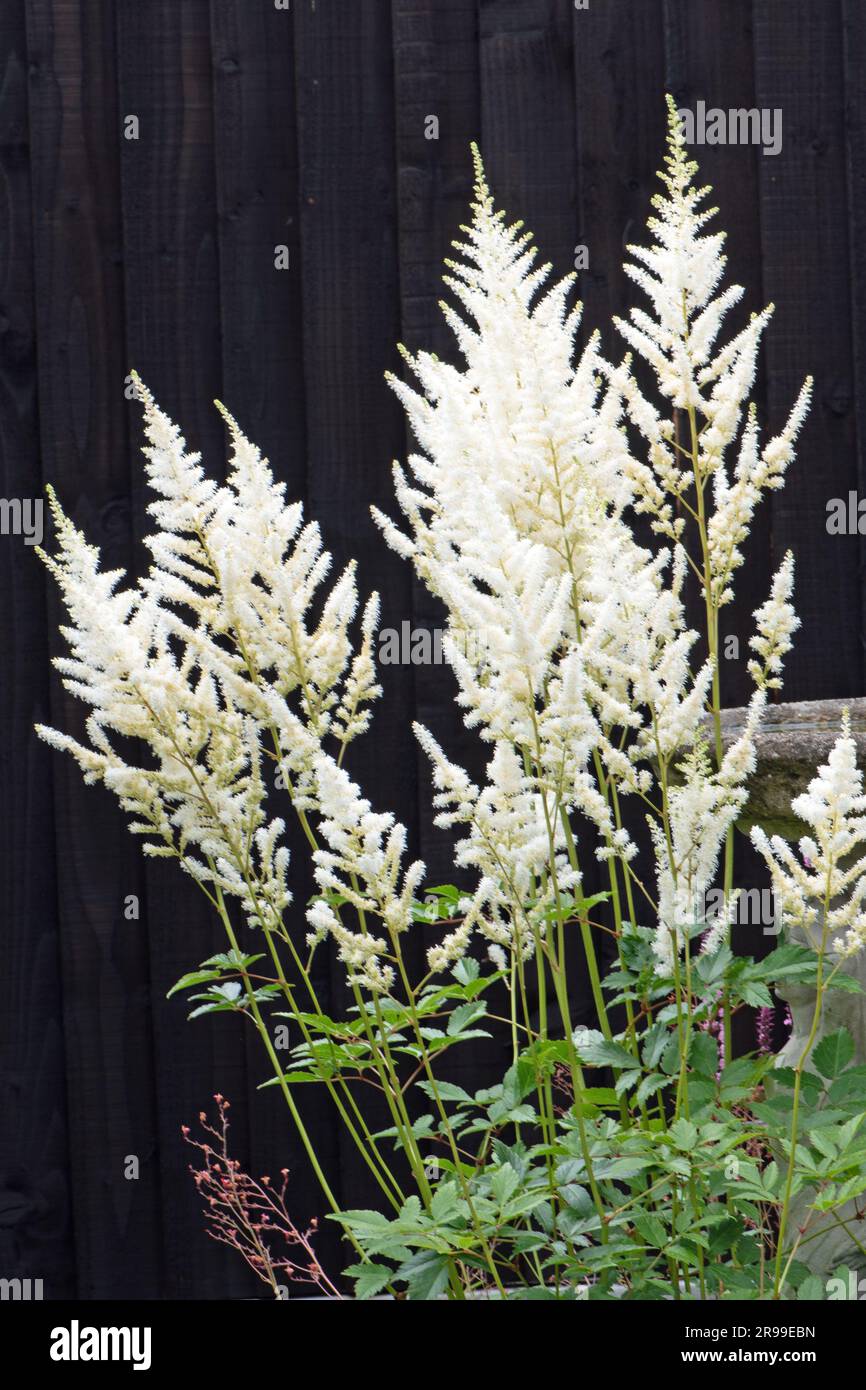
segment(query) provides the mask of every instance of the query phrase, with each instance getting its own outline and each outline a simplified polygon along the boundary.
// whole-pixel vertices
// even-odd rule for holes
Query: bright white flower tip
[[[851,815],[861,816],[866,809],[866,799],[863,795],[863,777],[856,760],[856,744],[850,733],[850,722],[847,712],[843,716],[842,732],[830,752],[827,763],[819,768],[817,776],[811,781],[806,792],[794,800],[792,807],[796,815],[815,828],[817,842],[822,848],[828,833],[828,824],[832,823],[834,841],[845,819]]]
[[[427,951],[427,962],[430,970],[439,974],[447,970],[465,955],[470,943],[472,932],[472,926],[465,921],[460,926],[446,936],[438,946],[432,947]]]
[[[860,913],[843,936],[837,937],[834,942],[834,949],[839,959],[848,959],[860,953],[866,946],[866,913]],[[861,890],[861,900],[866,888],[866,884]]]
[[[781,434],[769,442],[764,451],[764,462],[767,469],[779,474],[794,456],[794,445],[803,425],[810,406],[813,388],[813,378],[807,377],[792,408],[784,429]]]
[[[413,728],[420,744],[432,763],[434,784],[436,791],[433,804],[441,812],[436,818],[436,824],[443,828],[449,828],[455,824],[471,824],[480,792],[463,769],[449,760],[430,732],[422,725],[415,723]]]
[[[393,986],[395,975],[393,967],[381,960],[387,949],[387,944],[383,938],[364,931],[353,931],[347,928],[333,910],[325,903],[317,900],[307,910],[307,920],[312,929],[307,935],[307,942],[311,949],[330,937],[336,943],[338,959],[347,966],[349,982],[375,993],[388,993]]]
[[[756,684],[770,688],[781,686],[780,676],[784,657],[793,645],[792,637],[801,624],[790,601],[793,593],[794,557],[790,550],[785,556],[773,580],[770,597],[754,614],[758,633],[750,639],[750,645],[760,658],[760,662],[749,662],[749,670]]]
[[[312,929],[307,936],[307,942],[312,947],[325,940],[328,936],[340,924],[332,908],[322,899],[316,899],[308,907],[306,914],[308,923]]]
[[[754,415],[747,424],[735,480],[732,485],[725,470],[725,453],[736,437],[754,380],[761,337],[773,311],[770,305],[716,351],[715,344],[726,313],[742,298],[742,288],[733,285],[715,293],[725,267],[722,235],[706,235],[704,227],[714,212],[698,210],[709,190],[696,188],[692,181],[697,166],[688,159],[676,106],[669,100],[669,151],[662,179],[666,192],[653,201],[659,215],[649,223],[654,245],[628,247],[634,261],[624,269],[649,298],[653,313],[632,309],[629,322],[615,321],[630,346],[652,366],[660,392],[682,411],[693,412],[698,429],[694,458],[675,450],[672,423],[662,419],[643,395],[626,366],[610,375],[649,448],[650,467],[631,459],[626,470],[638,494],[638,509],[652,514],[656,531],[676,539],[683,531],[674,522],[670,499],[681,499],[696,477],[702,482],[712,476],[716,484],[716,509],[708,519],[711,589],[717,603],[730,602],[729,576],[743,562],[740,548],[763,490],[779,487],[807,411],[812,381],[805,382],[783,432],[759,452]]]
[[[378,594],[373,594],[366,604],[361,623],[361,644],[352,661],[346,680],[340,703],[334,714],[334,730],[342,745],[346,745],[368,728],[372,714],[366,706],[381,695],[381,688],[377,682],[376,670],[373,655],[373,641],[378,627],[380,606]]]
[[[688,410],[700,402],[698,370],[705,367],[725,313],[742,295],[737,286],[712,299],[724,269],[723,236],[702,233],[713,211],[698,211],[708,190],[695,188],[692,181],[697,166],[688,159],[676,107],[670,101],[668,153],[665,172],[660,175],[667,194],[653,200],[659,216],[649,222],[655,244],[650,248],[635,246],[627,248],[635,260],[625,266],[626,273],[645,291],[651,302],[655,317],[633,310],[630,323],[616,321],[621,334],[654,369],[661,392],[676,406]]]
[[[340,961],[347,966],[349,982],[360,986],[373,993],[388,993],[393,986],[395,975],[393,967],[382,963],[381,957],[387,948],[384,939],[347,929],[337,920],[331,929],[331,934],[336,942]]]

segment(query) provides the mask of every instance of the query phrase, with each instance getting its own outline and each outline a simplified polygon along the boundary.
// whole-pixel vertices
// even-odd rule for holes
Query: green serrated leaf
[[[663,1248],[668,1238],[668,1232],[662,1221],[655,1214],[644,1211],[638,1211],[633,1219],[633,1224],[639,1233],[649,1245],[659,1249]]]
[[[823,1301],[826,1293],[826,1280],[818,1274],[810,1274],[800,1285],[797,1291],[797,1301]]]
[[[677,1148],[684,1152],[689,1152],[696,1147],[698,1140],[698,1127],[684,1118],[680,1118],[668,1129],[668,1135]]]
[[[427,1080],[416,1083],[420,1089],[424,1090],[427,1095],[434,1099],[436,1093],[444,1101],[450,1101],[456,1103],[472,1103],[472,1098],[468,1092],[457,1084],[446,1081],[436,1081],[435,1086]]]
[[[180,990],[216,979],[220,978],[221,972],[217,970],[200,970],[186,974],[179,978],[173,986],[167,991],[166,998],[169,998]]]
[[[435,1300],[447,1288],[449,1276],[449,1262],[445,1255],[432,1251],[420,1251],[401,1265],[396,1277],[407,1282],[407,1292],[409,1301],[422,1301]]]
[[[495,1170],[490,1181],[491,1191],[500,1208],[505,1206],[516,1190],[520,1181],[519,1175],[509,1163]]]
[[[457,1006],[453,1011],[449,1019],[447,1027],[447,1033],[450,1038],[460,1036],[469,1025],[485,1015],[487,1011],[487,1004],[482,1000],[473,1000]]]
[[[853,1059],[855,1050],[853,1039],[847,1029],[842,1028],[825,1037],[815,1047],[811,1055],[811,1060],[823,1077],[830,1079],[838,1077]]]
[[[393,1271],[387,1267],[372,1262],[349,1266],[344,1272],[355,1280],[355,1295],[360,1300],[365,1300],[373,1297],[382,1291],[393,1277]]]
[[[639,1081],[642,1074],[640,1070],[621,1071],[616,1080],[615,1089],[615,1095],[621,1095],[629,1091]]]
[[[695,1072],[708,1077],[714,1077],[719,1068],[719,1047],[717,1042],[709,1033],[701,1031],[692,1035],[688,1053],[688,1064]]]
[[[617,1042],[605,1039],[603,1035],[595,1030],[580,1029],[575,1036],[575,1045],[578,1057],[584,1063],[594,1066],[609,1066],[620,1069],[634,1069],[636,1060],[634,1054]]]

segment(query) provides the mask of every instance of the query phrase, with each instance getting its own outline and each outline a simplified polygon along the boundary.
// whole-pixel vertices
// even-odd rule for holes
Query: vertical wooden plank
[[[622,270],[628,244],[645,239],[652,198],[659,188],[657,173],[663,156],[665,128],[665,58],[663,0],[650,0],[636,8],[625,0],[610,0],[605,5],[573,10],[573,38],[576,111],[578,218],[581,242],[587,246],[589,265],[579,276],[579,294],[583,303],[582,340],[599,330],[603,352],[614,362],[622,361],[626,346],[612,325],[613,315],[625,315],[636,297],[635,287]]]
[[[759,161],[765,294],[779,306],[766,345],[769,416],[780,423],[807,372],[815,376],[814,406],[801,437],[797,460],[784,491],[773,497],[773,549],[780,555],[791,546],[798,565],[796,603],[802,622],[786,681],[786,698],[843,697],[862,689],[861,598],[857,572],[860,545],[857,535],[830,535],[827,530],[827,502],[858,488],[849,281],[851,263],[847,220],[840,205],[845,189],[845,92],[840,4],[832,0],[818,8],[802,0],[780,7],[764,0],[755,0],[755,87],[758,107],[783,110],[782,153]]]
[[[573,4],[564,0],[481,0],[479,11],[480,41],[481,147],[497,205],[505,207],[513,221],[522,217],[538,242],[541,263],[551,261],[557,278],[573,269],[578,238],[577,175],[573,41]]]
[[[74,517],[103,548],[109,568],[127,562],[129,523],[122,388],[122,283],[120,274],[116,116],[112,76],[113,51],[112,6],[67,0],[34,0],[27,6],[36,302],[39,352],[40,426],[43,470]],[[153,1151],[152,1080],[148,1042],[147,963],[142,923],[124,920],[127,895],[142,899],[140,865],[108,794],[85,789],[71,760],[53,757],[69,1115],[79,1297],[140,1296],[152,1292],[159,1266],[156,1220],[158,1193]],[[50,721],[65,729],[80,730],[85,711],[53,682]],[[59,605],[52,591],[50,614],[51,645],[57,652]],[[140,1177],[129,1181],[124,1170],[131,1154],[139,1160]]]
[[[301,264],[298,203],[297,123],[294,75],[294,27],[291,13],[268,4],[252,6],[242,0],[211,0],[214,130],[224,400],[245,431],[270,458],[276,478],[286,482],[288,498],[303,498],[306,491],[306,405],[301,317]],[[302,1225],[321,1208],[320,1188],[305,1156],[300,1153],[292,1122],[278,1091],[256,1089],[272,1073],[258,1035],[246,1030],[249,1084],[245,1104],[250,1119],[249,1164],[255,1173],[274,1173],[291,1163],[290,1204],[294,1219]],[[288,918],[303,927],[303,906],[314,890],[308,844],[289,805],[280,808],[287,826],[294,904]],[[324,1093],[311,1090],[303,1105],[316,1143],[333,1151],[334,1111]],[[236,1123],[242,1098],[236,1096],[232,1115]],[[336,1247],[336,1234],[326,1226],[327,1239]],[[284,247],[288,255],[285,269],[277,249]]]
[[[398,175],[401,320],[406,346],[450,354],[454,341],[437,305],[442,293],[443,262],[467,214],[472,195],[471,142],[480,138],[479,56],[477,0],[449,0],[435,5],[431,0],[392,0],[396,144]],[[438,123],[434,128],[428,124],[431,117]]]
[[[752,0],[714,0],[698,9],[683,0],[664,0],[664,26],[667,88],[680,108],[694,109],[699,99],[709,108],[754,108],[755,89]],[[765,158],[756,145],[718,144],[691,147],[691,155],[699,164],[699,182],[712,184],[713,194],[707,203],[720,206],[712,225],[728,231],[726,279],[743,284],[747,293],[741,313],[764,308],[761,297],[760,212],[758,197],[759,162]]]
[[[191,448],[201,448],[209,468],[220,476],[226,458],[222,427],[211,401],[222,394],[209,6],[206,0],[193,0],[181,6],[161,0],[146,6],[123,0],[116,8],[119,61],[118,78],[125,278],[127,304],[125,369],[135,367],[163,406],[181,425]],[[211,1105],[214,1091],[240,1098],[246,1089],[245,1042],[233,1017],[187,1023],[184,1000],[165,1001],[165,992],[182,973],[225,946],[224,934],[202,895],[167,862],[148,863],[148,929],[151,953],[160,1171],[162,1180],[162,1233],[166,1264],[164,1296],[172,1298],[224,1296],[249,1290],[242,1263],[207,1240],[179,1129]],[[141,439],[140,420],[132,415],[134,528],[138,536],[150,529],[138,445]],[[244,1151],[247,1131],[235,1115],[235,1144]],[[131,116],[138,121],[137,139],[124,137]]]
[[[291,13],[268,4],[250,6],[241,0],[211,0],[215,159],[222,340],[222,377],[227,406],[270,460],[292,496],[302,496],[305,484],[305,414],[300,287],[301,277],[298,205],[298,159],[294,80],[294,31]],[[288,253],[287,269],[275,265],[275,249],[284,245]]]
[[[21,536],[0,538],[0,632],[6,670],[0,688],[0,819],[5,1006],[0,1014],[3,1125],[0,1134],[0,1264],[8,1277],[43,1278],[47,1297],[70,1297],[75,1291],[68,1170],[69,1160],[56,886],[53,858],[53,807],[51,752],[35,738],[33,723],[46,718],[48,699],[48,650],[43,573]],[[39,432],[32,244],[30,144],[27,102],[27,57],[24,0],[0,9],[0,440],[0,488],[5,499],[37,499],[40,488]]]
[[[650,208],[650,199],[657,190],[656,170],[660,167],[665,127],[664,89],[665,84],[662,0],[642,0],[638,6],[627,0],[606,0],[605,4],[574,11],[573,34],[578,160],[578,206],[579,240],[589,247],[589,267],[580,277],[580,296],[584,303],[583,335],[599,327],[604,349],[620,358],[623,346],[609,326],[612,315],[622,313],[632,289],[622,270],[625,246],[641,236]]]
[[[382,598],[382,627],[397,627],[412,609],[409,568],[386,548],[369,515],[369,504],[392,507],[391,460],[405,452],[401,411],[382,378],[384,367],[399,368],[396,345],[400,331],[397,248],[392,43],[388,5],[331,6],[304,0],[294,8],[301,196],[302,291],[309,470],[308,497],[310,514],[319,520],[337,567],[357,555],[361,594],[377,588]],[[416,751],[411,731],[412,683],[409,668],[393,666],[381,670],[384,695],[375,714],[372,733],[351,748],[348,766],[377,807],[393,809],[417,841],[415,806]],[[365,1173],[353,1159],[340,1191],[349,1207],[377,1198]],[[346,1006],[345,971],[335,963],[330,996],[334,1009]]]

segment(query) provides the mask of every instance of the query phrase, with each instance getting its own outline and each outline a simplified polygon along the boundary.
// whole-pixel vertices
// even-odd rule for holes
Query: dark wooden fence
[[[826,501],[863,488],[866,381],[866,12],[858,0],[566,0],[295,0],[284,10],[270,0],[10,0],[0,6],[0,444],[5,498],[35,497],[48,479],[114,565],[137,566],[145,522],[138,410],[124,395],[126,372],[134,366],[218,471],[225,441],[211,398],[223,400],[318,519],[337,557],[359,556],[362,586],[383,591],[386,625],[433,623],[435,612],[373,530],[368,504],[390,505],[390,459],[406,452],[402,414],[381,380],[399,341],[451,351],[436,309],[441,261],[468,207],[471,138],[479,139],[498,201],[529,224],[559,274],[587,247],[580,296],[613,351],[608,319],[625,305],[622,252],[644,223],[662,149],[665,89],[684,104],[781,109],[784,147],[775,158],[746,145],[698,150],[728,227],[731,272],[748,287],[747,308],[777,301],[757,395],[762,418],[778,426],[805,372],[816,374],[815,404],[793,476],[758,524],[732,633],[765,595],[772,562],[790,545],[797,552],[802,629],[787,680],[788,699],[863,694],[862,541],[826,533]],[[265,1070],[233,1019],[186,1024],[184,1003],[163,996],[178,975],[218,948],[219,936],[191,886],[141,860],[114,805],[33,737],[34,719],[75,727],[82,716],[48,672],[60,613],[31,549],[10,535],[2,539],[0,750],[3,852],[0,1149],[0,1275],[44,1278],[46,1297],[219,1297],[252,1291],[242,1265],[206,1241],[179,1131],[220,1090],[232,1099],[238,1154],[260,1172],[292,1166],[292,1206],[301,1219],[320,1206],[274,1092],[256,1092]],[[432,832],[424,771],[408,727],[416,713],[463,752],[446,676],[437,668],[387,667],[385,702],[354,768],[376,801],[404,817],[435,876],[449,875],[447,846]],[[355,1205],[365,1189],[327,1114],[310,1098],[306,1108],[344,1202]],[[744,695],[742,661],[725,668],[728,700]],[[341,973],[324,965],[321,987],[337,1008]],[[310,891],[298,845],[298,904]],[[288,248],[288,269],[275,268],[275,246]]]

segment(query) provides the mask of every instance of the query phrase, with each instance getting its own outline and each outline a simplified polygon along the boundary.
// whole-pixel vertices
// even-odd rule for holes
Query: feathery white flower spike
[[[770,838],[757,826],[751,832],[752,841],[769,866],[783,924],[801,930],[817,951],[829,942],[839,959],[857,955],[866,945],[866,796],[863,791],[863,775],[857,764],[857,750],[847,710],[843,716],[841,733],[806,791],[791,802],[794,813],[811,831],[800,840],[800,859],[788,843],[777,835]]]
[[[281,774],[302,813],[318,803],[316,768],[330,742],[339,756],[368,723],[370,702],[378,695],[372,649],[379,606],[375,594],[365,606],[357,651],[348,635],[358,604],[353,565],[336,578],[312,618],[313,605],[331,567],[315,524],[304,526],[300,504],[288,504],[267,463],[221,406],[233,447],[227,484],[220,486],[208,478],[178,431],[135,374],[136,394],[144,408],[146,475],[156,498],[148,507],[159,528],[147,541],[155,563],[137,586],[119,588],[123,572],[102,573],[97,550],[88,544],[49,491],[58,545],[56,557],[42,556],[61,590],[71,623],[64,629],[71,655],[55,660],[67,688],[93,707],[86,726],[89,745],[42,726],[39,735],[76,757],[88,781],[101,780],[117,794],[148,854],[175,857],[205,890],[235,896],[251,924],[283,932],[283,915],[291,900],[284,821],[268,815],[265,763]],[[126,739],[140,739],[148,753],[140,766]]]

